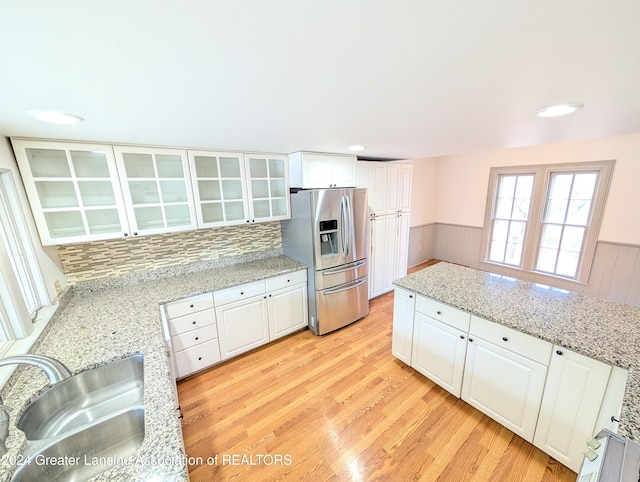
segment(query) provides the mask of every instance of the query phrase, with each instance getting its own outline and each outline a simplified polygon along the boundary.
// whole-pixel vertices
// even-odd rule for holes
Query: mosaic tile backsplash
[[[177,233],[77,244],[58,246],[58,252],[68,284],[114,277],[184,265],[204,261],[282,248],[280,222],[271,222],[248,225],[233,226]]]

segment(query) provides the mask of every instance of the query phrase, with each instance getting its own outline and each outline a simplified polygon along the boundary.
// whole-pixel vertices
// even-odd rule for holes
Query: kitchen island
[[[112,480],[188,480],[188,470],[174,393],[174,382],[171,378],[159,305],[176,300],[304,269],[302,263],[277,253],[269,257],[241,258],[242,262],[220,266],[207,263],[96,282],[83,283],[69,288],[65,294],[58,311],[31,352],[56,358],[67,365],[73,374],[137,353],[144,354],[145,436],[141,446],[131,458],[131,463],[116,465],[91,480],[99,481]],[[29,367],[19,367],[3,390],[4,404],[12,408],[9,436],[6,442],[8,452],[2,459],[0,479],[9,481],[26,443],[24,435],[15,427],[15,423],[28,403],[48,388],[48,379],[40,370]]]
[[[560,289],[465,267],[442,262],[395,281],[396,286],[456,308],[477,316],[611,365],[627,369],[628,373],[618,433],[640,443],[640,308],[591,297]]]

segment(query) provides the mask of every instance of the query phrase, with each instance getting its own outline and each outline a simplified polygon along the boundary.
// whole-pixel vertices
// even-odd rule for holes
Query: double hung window
[[[615,161],[600,161],[583,163],[495,168],[491,170],[485,225],[484,248],[485,261],[524,270],[586,282],[593,257],[606,197]]]

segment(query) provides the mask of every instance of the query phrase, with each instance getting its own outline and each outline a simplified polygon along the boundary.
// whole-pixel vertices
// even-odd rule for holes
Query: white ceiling
[[[369,147],[360,155],[389,158],[416,158],[640,132],[640,3],[636,0],[485,0],[481,1],[387,0],[0,0],[0,135],[276,152],[303,150],[346,152],[346,145],[363,144]],[[26,109],[56,109],[85,117],[85,122],[75,126],[53,126],[28,117]],[[584,102],[583,110],[565,118],[539,119],[531,112],[558,102]]]

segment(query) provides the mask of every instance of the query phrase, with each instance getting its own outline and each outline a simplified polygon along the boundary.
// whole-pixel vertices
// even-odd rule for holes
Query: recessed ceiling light
[[[353,152],[361,151],[367,148],[363,145],[352,145],[347,148],[351,151],[355,151]]]
[[[76,124],[85,120],[83,118],[75,115],[54,111],[34,110],[30,110],[26,113],[32,116],[39,120],[51,123],[71,125],[72,124]]]
[[[539,110],[534,113],[540,117],[557,117],[567,115],[572,113],[582,108],[584,104],[574,103],[568,103],[564,104],[560,104],[547,107]]]

